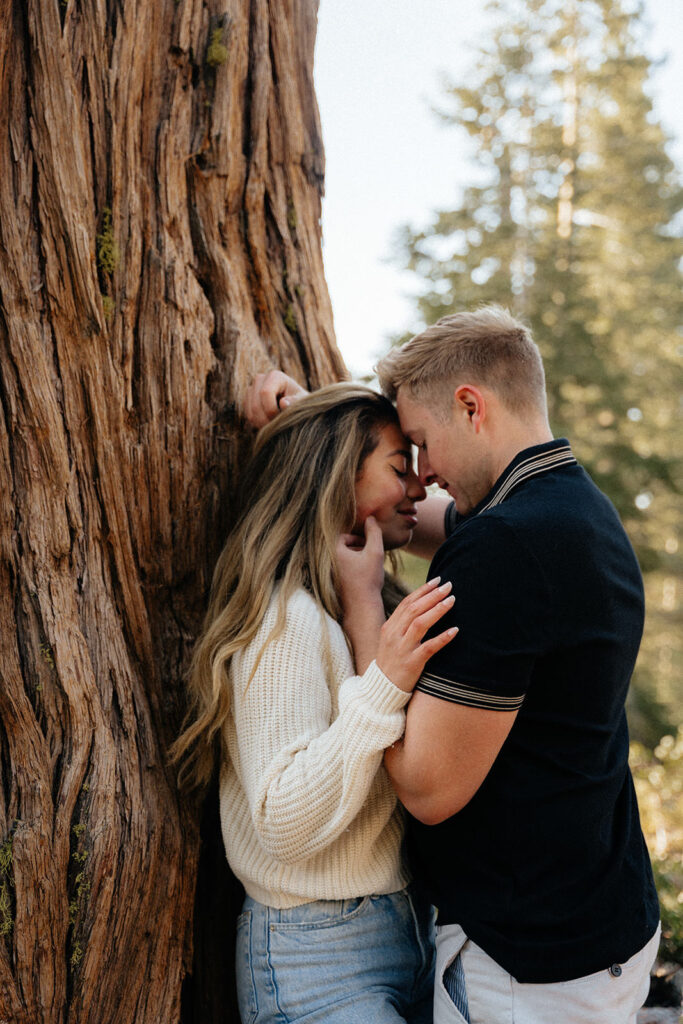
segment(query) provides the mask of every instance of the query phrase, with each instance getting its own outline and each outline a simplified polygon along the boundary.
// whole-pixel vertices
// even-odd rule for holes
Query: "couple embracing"
[[[217,739],[221,750],[220,805],[227,858],[247,892],[237,934],[237,982],[242,1023],[411,1024],[633,1024],[645,996],[658,941],[658,905],[629,769],[624,703],[643,628],[643,591],[637,562],[614,508],[579,466],[566,439],[554,440],[548,424],[542,359],[527,329],[498,306],[444,318],[379,362],[382,396],[358,385],[338,384],[309,395],[282,373],[267,374],[250,392],[248,416],[261,430],[241,483],[240,514],[216,568],[209,608],[190,673],[192,719],[174,749],[196,782],[209,778]],[[427,583],[407,597],[385,566],[385,554],[407,545],[432,560]],[[425,492],[434,483],[451,497]]]

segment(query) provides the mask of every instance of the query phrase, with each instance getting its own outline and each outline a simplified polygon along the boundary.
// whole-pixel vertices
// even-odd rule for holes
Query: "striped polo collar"
[[[577,464],[567,438],[559,438],[524,450],[515,457],[498,479],[489,493],[470,513],[462,517],[456,515],[456,521],[462,521],[473,517],[501,503],[521,484],[530,478],[547,473],[563,466]]]

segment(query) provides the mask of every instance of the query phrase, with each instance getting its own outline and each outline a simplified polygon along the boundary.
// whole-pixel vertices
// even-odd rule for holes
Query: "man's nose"
[[[422,449],[418,450],[417,473],[419,481],[423,488],[427,487],[436,481],[436,476],[429,463],[426,453]]]
[[[411,467],[408,472],[408,477],[407,482],[406,493],[408,497],[415,501],[423,501],[426,497],[426,490],[418,476]]]

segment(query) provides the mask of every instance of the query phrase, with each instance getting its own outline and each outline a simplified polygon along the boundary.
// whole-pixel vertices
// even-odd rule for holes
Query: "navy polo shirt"
[[[495,711],[519,709],[513,727],[481,788],[460,812],[440,824],[428,827],[409,817],[406,843],[415,875],[425,881],[439,913],[438,924],[458,923],[470,937],[519,982],[544,983],[574,979],[626,960],[648,942],[658,924],[658,904],[628,763],[628,734],[624,704],[641,637],[644,613],[642,580],[635,555],[613,506],[577,463],[566,440],[560,439],[520,452],[481,503],[465,518],[450,514],[452,531],[433,559],[429,575],[452,581],[456,605],[437,626],[459,625],[459,636],[429,661],[416,689],[439,699]]]

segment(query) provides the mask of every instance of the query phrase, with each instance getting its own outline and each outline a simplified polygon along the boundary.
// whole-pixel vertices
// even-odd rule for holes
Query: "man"
[[[628,735],[623,706],[643,627],[643,593],[638,564],[614,509],[577,464],[566,439],[554,440],[548,424],[542,359],[527,330],[502,309],[491,307],[445,318],[381,360],[378,372],[383,391],[395,400],[404,432],[418,448],[418,474],[424,486],[437,482],[454,500],[446,514],[448,538],[435,555],[429,574],[452,582],[457,604],[439,628],[458,622],[459,636],[428,663],[409,706],[404,738],[385,754],[385,766],[410,816],[406,837],[413,871],[427,886],[438,911],[435,1022],[469,1021],[473,1024],[632,1024],[644,999],[658,940],[657,901],[628,766]],[[427,541],[437,537],[439,512],[427,516]]]

